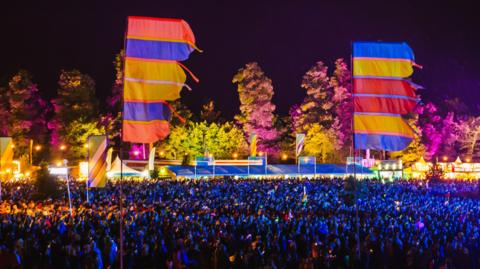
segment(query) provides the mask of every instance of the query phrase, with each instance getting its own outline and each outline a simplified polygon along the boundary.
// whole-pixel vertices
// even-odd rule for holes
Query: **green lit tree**
[[[98,112],[98,102],[95,96],[95,83],[91,77],[81,73],[77,70],[68,71],[62,70],[59,81],[58,97],[52,101],[55,111],[55,117],[48,123],[51,130],[51,143],[59,155],[60,145],[65,145],[68,149],[62,154],[62,158],[66,155],[76,161],[84,155],[78,152],[85,152],[84,147],[86,140],[86,135],[98,133],[97,124],[101,121]],[[72,138],[76,135],[80,135],[84,140],[80,142],[78,139]]]

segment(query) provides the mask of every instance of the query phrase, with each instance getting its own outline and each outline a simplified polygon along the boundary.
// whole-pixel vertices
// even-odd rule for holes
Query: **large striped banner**
[[[393,151],[400,151],[407,147],[414,138],[414,132],[402,117],[414,110],[418,100],[415,91],[418,86],[412,83],[407,79],[413,74],[413,66],[416,66],[412,49],[404,42],[397,43],[385,42],[353,42],[353,78],[354,122],[353,127],[355,145],[355,149],[369,149]]]
[[[0,168],[2,171],[11,168],[13,160],[13,141],[11,137],[0,137],[0,152],[1,156],[0,163]]]
[[[106,175],[107,161],[107,139],[106,135],[94,135],[88,137],[88,186],[101,188],[105,187],[107,179]]]

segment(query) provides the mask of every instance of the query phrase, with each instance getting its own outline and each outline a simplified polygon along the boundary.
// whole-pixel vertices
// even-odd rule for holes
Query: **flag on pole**
[[[198,50],[195,45],[195,38],[189,25],[184,20],[176,19],[141,17],[128,17],[128,22],[125,47],[124,96],[123,141],[135,143],[152,143],[165,138],[169,133],[169,123],[172,113],[171,108],[167,101],[172,101],[180,98],[180,91],[185,85],[186,75],[183,69],[190,71],[178,61],[186,60],[194,49]],[[194,80],[198,79],[191,74]]]
[[[0,137],[0,152],[1,156],[0,161],[0,168],[1,170],[5,170],[11,168],[12,166],[14,153],[13,152],[13,147],[14,147],[12,138],[10,137]]]
[[[368,149],[398,151],[407,147],[413,139],[414,132],[401,116],[413,111],[418,101],[415,91],[418,86],[406,79],[413,74],[414,59],[413,50],[405,43],[367,42],[353,42],[353,75],[354,125],[355,145],[356,149]]]
[[[104,135],[94,135],[88,137],[87,141],[88,145],[88,187],[97,187],[101,188],[105,187],[107,179],[106,175],[107,161],[107,137]]]
[[[301,153],[303,149],[304,145],[305,135],[304,133],[299,133],[301,134],[296,134],[296,157],[300,156]]]
[[[149,171],[153,171],[154,169],[154,164],[155,154],[156,148],[154,147],[152,147],[149,154],[148,169]]]
[[[107,172],[111,170],[112,160],[113,148],[109,148],[107,152],[106,163],[106,170]]]
[[[249,139],[250,147],[250,156],[255,157],[257,153],[257,134],[253,133],[252,132]]]

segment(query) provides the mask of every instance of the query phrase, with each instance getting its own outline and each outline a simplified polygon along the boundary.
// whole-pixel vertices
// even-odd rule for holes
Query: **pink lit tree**
[[[33,83],[31,75],[26,70],[22,70],[13,76],[8,85],[6,92],[8,100],[7,104],[9,115],[7,122],[8,130],[8,135],[12,137],[16,146],[15,151],[15,157],[28,156],[30,139],[37,143],[43,144],[47,142],[46,121],[46,116],[50,109],[46,101],[40,95],[37,85]]]
[[[334,103],[332,99],[334,93],[330,84],[330,79],[328,75],[328,67],[323,62],[319,61],[312,67],[311,67],[303,77],[301,87],[306,90],[306,97],[300,106],[301,112],[301,116],[299,117],[297,125],[305,132],[311,124],[318,123],[325,129],[329,129],[333,123],[334,119]]]
[[[422,133],[422,141],[426,148],[426,157],[429,159],[435,158],[441,156],[448,156],[452,158],[457,156],[452,156],[452,153],[456,153],[454,148],[455,142],[459,136],[459,128],[457,120],[456,122],[454,112],[447,112],[444,117],[440,113],[438,107],[432,103],[428,103],[422,106],[418,106],[417,111],[419,114],[419,127]]]
[[[271,79],[266,76],[260,67],[256,62],[247,63],[245,67],[240,69],[234,77],[232,82],[237,84],[240,101],[240,114],[234,117],[242,127],[246,138],[252,133],[258,134],[257,151],[277,154],[279,149],[278,144],[275,143],[278,138],[278,131],[274,128],[275,115],[274,117],[275,106],[271,101],[274,93]]]
[[[337,149],[346,148],[351,147],[352,127],[352,122],[353,102],[351,92],[352,89],[351,84],[351,75],[347,65],[342,58],[335,60],[335,69],[330,79],[330,84],[333,90],[332,102],[334,103],[334,110],[335,118],[332,125],[332,129],[335,134],[337,142]]]

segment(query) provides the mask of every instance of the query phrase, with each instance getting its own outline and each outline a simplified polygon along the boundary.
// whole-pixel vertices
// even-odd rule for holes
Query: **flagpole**
[[[123,182],[123,126],[123,120],[124,114],[122,110],[122,124],[120,136],[119,154],[120,156],[120,170],[119,193],[119,199],[120,221],[119,225],[120,239],[120,269],[123,269],[123,247],[124,243],[123,236]],[[125,72],[126,50],[126,44],[128,24],[128,18],[127,21],[127,26],[125,30],[124,37],[124,50],[123,59],[122,80],[123,78],[121,97],[121,108],[123,111],[124,105],[124,98],[125,76]],[[120,56],[122,57],[122,53]]]
[[[358,192],[357,188],[356,167],[356,150],[355,131],[354,133],[355,127],[354,121],[355,109],[354,95],[355,93],[354,74],[353,67],[354,69],[353,60],[353,41],[351,44],[351,76],[352,98],[352,138],[353,160],[353,175],[355,198],[355,208],[356,222],[357,244],[357,254],[359,259],[361,259],[360,242],[360,227],[358,211]]]

